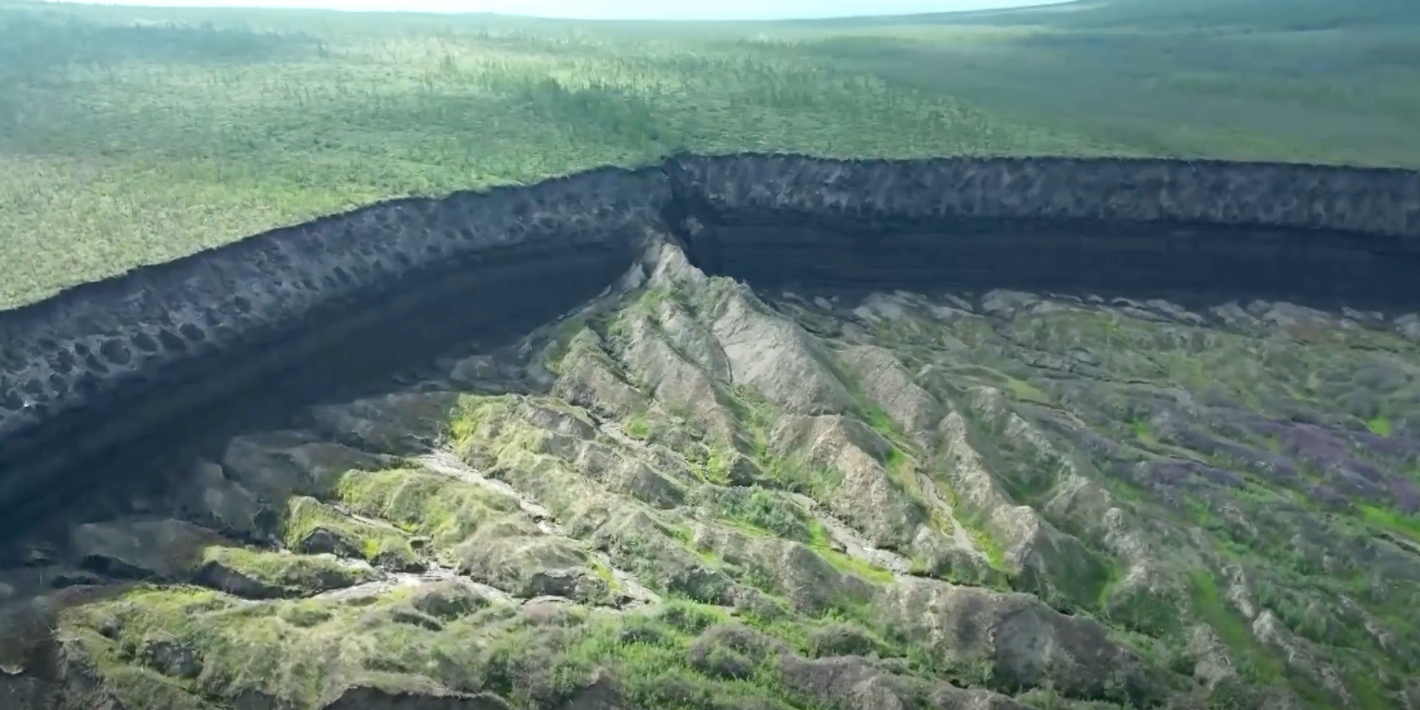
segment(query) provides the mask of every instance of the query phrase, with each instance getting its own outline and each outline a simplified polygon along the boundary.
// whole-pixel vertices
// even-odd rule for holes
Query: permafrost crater
[[[1420,498],[1420,175],[1405,171],[1210,162],[1041,159],[836,161],[784,155],[679,156],[651,169],[600,169],[523,188],[386,202],[80,287],[0,317],[0,707],[38,708],[819,708],[1256,707],[1420,707],[1420,627],[1387,611],[1420,605],[1420,545],[1400,532],[1358,539],[1321,516],[1355,508],[1415,513]],[[1314,576],[1368,575],[1364,594],[1305,586],[1267,556],[1272,545]],[[1226,552],[1246,542],[1257,559]]]

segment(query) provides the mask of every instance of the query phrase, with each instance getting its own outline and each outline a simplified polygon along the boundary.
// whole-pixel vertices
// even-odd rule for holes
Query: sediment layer
[[[1420,242],[1420,175],[1406,171],[1206,162],[1027,159],[899,161],[831,161],[799,156],[744,155],[721,157],[683,156],[640,170],[600,169],[523,188],[393,201],[255,236],[221,248],[72,289],[40,303],[0,314],[0,520],[20,520],[53,490],[82,488],[83,462],[120,455],[157,431],[169,438],[274,399],[315,397],[325,385],[391,367],[449,345],[571,308],[621,273],[648,232],[676,233],[706,271],[761,281],[924,288],[948,282],[970,286],[1026,286],[1119,293],[1206,292],[1234,298],[1254,293],[1398,308],[1420,303]]]

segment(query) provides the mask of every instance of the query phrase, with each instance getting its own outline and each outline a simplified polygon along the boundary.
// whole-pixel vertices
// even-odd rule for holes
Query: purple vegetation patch
[[[1301,480],[1300,474],[1288,459],[1275,453],[1213,436],[1206,432],[1191,428],[1180,428],[1171,435],[1170,442],[1210,456],[1225,459],[1245,471],[1281,485],[1299,485]]]
[[[1351,434],[1354,444],[1376,457],[1392,460],[1401,463],[1415,464],[1420,461],[1420,439],[1409,436],[1404,432],[1396,432],[1389,436],[1381,436],[1368,431],[1364,431]]]
[[[1410,479],[1399,477],[1392,477],[1390,481],[1390,491],[1396,508],[1402,513],[1408,515],[1413,515],[1420,512],[1420,486]]]
[[[1259,416],[1254,415],[1247,417],[1247,430],[1260,436],[1269,437],[1282,438],[1292,423],[1274,420]]]
[[[1356,445],[1362,436],[1368,442],[1381,437],[1349,431],[1333,431],[1315,425],[1275,421],[1258,418],[1249,423],[1255,432],[1280,441],[1282,454],[1313,472],[1322,479],[1318,485],[1353,501],[1384,505],[1393,503],[1413,492],[1413,487],[1403,488],[1408,481],[1399,472],[1400,465],[1378,464],[1360,457],[1361,452],[1371,452],[1363,445],[1358,452]]]
[[[1199,487],[1191,482],[1191,475],[1187,468],[1177,461],[1160,459],[1148,462],[1142,466],[1143,470],[1139,472],[1140,479],[1151,489],[1191,489]]]
[[[1078,427],[1070,423],[1062,422],[1052,417],[1043,417],[1036,422],[1044,428],[1051,432],[1071,440],[1094,458],[1111,460],[1127,458],[1124,448],[1118,443],[1091,430]]]
[[[1147,463],[1147,478],[1151,481],[1173,488],[1196,490],[1213,486],[1220,486],[1236,489],[1245,487],[1244,480],[1232,472],[1197,462],[1181,459],[1156,459]]]
[[[1337,512],[1351,510],[1353,506],[1348,498],[1331,488],[1318,485],[1309,486],[1306,492],[1309,499],[1323,509]]]
[[[1223,442],[1217,438],[1205,432],[1189,427],[1177,427],[1167,432],[1159,432],[1160,440],[1209,455],[1216,455]]]

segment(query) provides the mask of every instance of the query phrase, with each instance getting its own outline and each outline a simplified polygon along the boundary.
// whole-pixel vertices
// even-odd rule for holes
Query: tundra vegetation
[[[705,152],[785,150],[846,157],[896,157],[971,154],[1162,155],[1420,167],[1420,56],[1414,42],[1420,11],[1404,0],[1376,0],[1356,6],[1307,0],[1232,3],[1219,0],[1120,0],[1044,10],[826,22],[692,24],[540,21],[492,16],[369,15],[301,11],[95,7],[0,1],[0,308],[38,300],[62,288],[391,196],[521,183],[605,164],[643,164],[680,147]]]
[[[230,439],[215,458],[176,465],[163,484],[26,551],[25,565],[0,570],[0,706],[38,710],[49,687],[62,686],[92,707],[187,710],[356,708],[767,709],[1420,709],[1420,345],[1420,317],[1259,302],[1205,306],[1013,292],[855,295],[762,291],[695,268],[672,241],[653,241],[628,277],[598,299],[506,346],[439,363],[439,375],[354,402],[311,407],[298,429],[248,432]],[[836,22],[694,26],[257,11],[191,11],[0,4],[0,257],[7,305],[36,300],[62,287],[385,196],[524,182],[597,164],[646,162],[670,150],[782,149],[850,156],[1028,153],[1170,155],[1420,165],[1420,137],[1402,127],[1420,116],[1420,59],[1403,39],[1418,19],[1408,3],[1361,11],[1296,0],[1269,14],[1222,3],[1134,1],[1084,9]]]

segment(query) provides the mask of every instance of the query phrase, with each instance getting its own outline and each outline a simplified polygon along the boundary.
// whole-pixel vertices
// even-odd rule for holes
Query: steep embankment
[[[1410,172],[1196,162],[1047,160],[827,161],[791,156],[677,157],[658,169],[595,171],[526,188],[457,194],[441,200],[401,200],[250,238],[239,243],[80,288],[0,316],[0,472],[0,508],[10,520],[17,500],[31,508],[52,473],[112,455],[111,447],[152,431],[161,422],[204,422],[194,411],[217,406],[277,373],[297,368],[277,390],[290,400],[366,373],[387,371],[404,355],[422,355],[501,323],[515,330],[578,303],[627,266],[636,240],[654,228],[688,235],[694,260],[712,271],[761,282],[800,281],[876,287],[1083,288],[1097,293],[1255,295],[1385,306],[1419,302],[1420,179]]]
[[[1419,259],[1420,181],[1413,173],[1197,163],[1040,161],[831,162],[794,157],[679,158],[656,170],[595,172],[525,189],[376,206],[75,291],[5,317],[3,519],[11,524],[102,478],[155,482],[95,493],[12,547],[24,558],[0,572],[0,703],[6,707],[253,708],[702,708],[1329,707],[1420,707],[1414,608],[1419,585],[1420,321],[1399,309],[1420,304]],[[475,339],[482,347],[425,369],[417,381],[330,401],[333,385],[417,363]],[[204,446],[157,459],[152,454],[225,421]],[[233,419],[264,408],[297,412],[288,422]],[[1338,300],[1379,310],[1311,310]]]
[[[633,236],[660,223],[660,210],[671,196],[662,171],[603,170],[516,190],[456,194],[441,200],[400,200],[257,236],[221,248],[68,291],[46,301],[0,315],[0,341],[4,342],[0,403],[0,519],[14,521],[49,498],[84,487],[73,477],[95,460],[112,472],[143,464],[128,453],[169,445],[251,410],[276,411],[347,382],[391,370],[463,340],[522,332],[600,291],[632,261]],[[68,472],[61,485],[46,485],[60,471]]]
[[[797,158],[730,158],[673,162],[668,165],[680,212],[696,220],[694,256],[710,271],[766,282],[798,282],[892,288],[1053,289],[1146,297],[1160,295],[1212,300],[1263,297],[1358,307],[1412,306],[1420,303],[1420,286],[1412,277],[1420,247],[1420,184],[1415,173],[1214,162],[1088,160],[868,162],[848,164]]]

